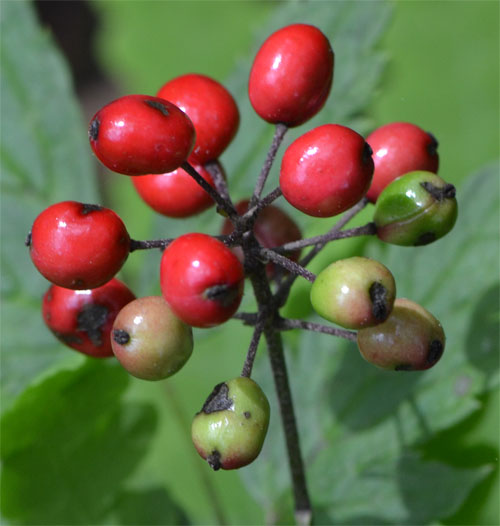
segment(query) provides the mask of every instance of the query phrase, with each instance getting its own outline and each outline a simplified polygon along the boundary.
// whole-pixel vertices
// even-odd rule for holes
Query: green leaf
[[[71,199],[95,202],[97,196],[93,168],[84,125],[72,93],[72,87],[67,68],[51,41],[50,35],[38,27],[31,5],[26,2],[5,2],[2,6],[0,22],[1,48],[1,66],[0,87],[2,112],[1,127],[1,223],[0,228],[3,247],[1,256],[2,278],[2,366],[1,370],[3,409],[7,408],[18,393],[42,371],[60,362],[81,363],[76,353],[64,352],[41,322],[40,299],[48,284],[33,267],[24,241],[36,216],[51,203]]]
[[[498,232],[499,216],[498,163],[487,167],[471,178],[457,192],[460,205],[459,219],[453,231],[435,244],[417,248],[388,247],[375,240],[368,246],[368,255],[385,263],[395,275],[399,295],[418,301],[441,320],[448,337],[444,357],[434,368],[423,373],[396,373],[377,369],[364,361],[353,343],[336,341],[326,335],[304,334],[298,340],[286,338],[294,347],[289,352],[289,370],[313,503],[334,521],[344,524],[422,524],[445,518],[458,510],[474,486],[490,474],[495,455],[489,455],[489,465],[482,456],[471,464],[448,465],[444,455],[435,460],[423,457],[416,452],[437,434],[478,412],[483,406],[478,396],[498,385],[499,372],[498,353],[498,275],[494,272],[475,272],[480,254],[482,269],[499,268]],[[273,416],[271,429],[259,462],[252,465],[242,474],[249,490],[270,512],[277,512],[275,505],[288,494],[287,474],[278,468],[283,462],[283,437]],[[273,388],[269,368],[261,361],[257,372],[266,393]],[[272,414],[278,414],[274,404]]]
[[[122,484],[146,453],[157,424],[156,413],[150,405],[121,404],[121,398],[129,382],[126,374],[116,363],[89,361],[75,371],[61,371],[25,391],[2,419],[2,437],[1,454],[3,466],[1,490],[3,515],[14,521],[23,524],[100,524],[120,492]]]
[[[161,526],[166,524],[185,525],[190,524],[184,512],[171,498],[164,488],[153,488],[149,489],[136,491],[127,490],[120,493],[114,506],[118,511],[118,518],[110,522],[133,526],[151,526],[156,525]]]

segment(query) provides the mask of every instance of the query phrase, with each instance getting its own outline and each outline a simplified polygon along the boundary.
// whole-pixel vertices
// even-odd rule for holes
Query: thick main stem
[[[297,523],[302,525],[311,524],[312,513],[305,475],[305,471],[300,447],[300,443],[285,360],[281,335],[274,325],[277,313],[272,301],[272,294],[265,273],[265,266],[261,264],[255,267],[250,277],[259,306],[264,309],[266,316],[264,322],[264,336],[267,342],[275,386],[278,398],[286,442],[292,481],[295,505],[295,515]]]

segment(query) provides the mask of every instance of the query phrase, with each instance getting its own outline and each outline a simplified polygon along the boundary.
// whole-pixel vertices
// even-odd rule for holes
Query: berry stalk
[[[287,448],[295,505],[295,516],[298,524],[310,524],[312,517],[311,503],[308,492],[294,408],[289,382],[281,335],[275,328],[276,313],[275,307],[268,310],[264,325],[263,332],[267,343],[273,376],[278,399]],[[256,266],[250,278],[259,307],[273,305],[272,295],[263,264]]]
[[[284,124],[278,123],[276,126],[272,142],[262,169],[257,181],[253,194],[250,201],[250,208],[256,205],[259,199],[269,174],[276,155],[279,148],[288,129],[288,127]]]

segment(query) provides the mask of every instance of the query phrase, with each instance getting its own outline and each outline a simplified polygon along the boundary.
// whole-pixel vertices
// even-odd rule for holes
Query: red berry
[[[66,345],[85,354],[95,357],[108,357],[113,355],[110,335],[113,323],[120,310],[135,298],[134,294],[120,281],[114,278],[104,285],[95,289],[85,290],[70,290],[53,284],[43,296],[42,312],[45,323],[58,339]]]
[[[309,215],[319,217],[331,217],[346,210],[358,202],[365,194],[370,184],[374,167],[370,148],[361,135],[350,129],[340,125],[328,124],[316,128],[299,137],[286,150],[282,160],[280,176],[280,187],[286,199],[296,208]]]
[[[128,95],[120,98],[108,104],[98,111],[90,122],[89,131],[90,144],[95,154],[104,165],[111,170],[127,175],[141,175],[153,173],[164,173],[176,170],[188,157],[195,141],[195,130],[189,118],[176,106],[170,102],[160,98],[143,95]]]
[[[375,168],[372,183],[366,195],[370,201],[375,202],[383,189],[396,178],[413,171],[429,171],[437,174],[439,163],[439,157],[437,151],[438,143],[434,136],[415,125],[404,122],[395,122],[383,126],[375,130],[366,139],[373,151],[373,157]]]
[[[298,226],[290,217],[290,216],[274,205],[269,205],[260,211],[254,224],[253,231],[258,242],[265,248],[273,248],[302,238],[302,234]],[[238,214],[242,215],[248,210],[249,200],[241,200],[235,207]],[[224,221],[221,233],[224,235],[230,234],[234,229],[232,222],[227,219]],[[272,278],[277,269],[273,263],[269,263],[266,268],[268,275]],[[294,261],[296,261],[300,258],[300,249],[285,255]],[[242,263],[244,258],[242,248],[236,247],[231,250],[237,255],[238,258]]]
[[[226,322],[236,311],[243,295],[244,273],[242,265],[234,254],[221,242],[205,234],[192,233],[181,236],[172,242],[164,252],[161,260],[160,277],[162,293],[176,315],[187,324],[197,327],[210,327]]]
[[[201,164],[218,158],[226,148],[236,134],[239,123],[239,112],[235,101],[230,93],[223,85],[211,78],[200,74],[186,74],[168,81],[158,92],[157,96],[168,100],[175,104],[188,115],[194,125],[196,132],[196,140],[192,154],[192,158]]]
[[[300,125],[316,114],[323,106],[329,94],[333,80],[334,54],[327,37],[316,27],[304,24],[293,24],[276,31],[263,43],[254,60],[249,79],[249,98],[254,109],[260,117],[271,123],[283,123],[290,127]]]
[[[50,206],[35,219],[29,238],[30,256],[35,266],[44,277],[56,285],[71,289],[90,289],[98,287],[110,280],[121,268],[128,256],[130,244],[130,239],[124,223],[116,213],[109,209],[96,205],[84,204],[72,201],[65,201]]]
[[[215,203],[207,192],[181,167],[171,172],[163,174],[154,174],[132,177],[132,181],[136,190],[145,202],[155,211],[168,217],[181,218],[192,216],[205,210]],[[202,165],[192,163],[193,166],[204,179],[214,188],[214,183],[210,174]]]

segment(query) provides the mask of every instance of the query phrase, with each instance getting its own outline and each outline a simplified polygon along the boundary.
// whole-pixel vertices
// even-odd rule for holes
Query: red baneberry
[[[109,209],[97,205],[85,204],[72,201],[65,201],[50,206],[38,215],[33,224],[28,240],[31,258],[35,266],[44,277],[56,285],[71,289],[90,289],[98,287],[110,280],[120,269],[127,258],[130,247],[130,239],[124,223],[116,213]]]
[[[154,174],[132,177],[132,181],[136,190],[143,200],[155,211],[168,217],[181,218],[193,216],[205,210],[215,203],[207,192],[187,173],[181,167],[171,172],[163,174]],[[193,163],[193,166],[204,179],[214,188],[213,180],[209,172],[201,165]]]
[[[284,196],[294,207],[309,215],[319,217],[331,217],[346,210],[358,202],[365,194],[370,184],[374,167],[370,148],[361,135],[342,125],[328,124],[313,129],[296,139],[285,151],[282,161],[280,175],[280,186]]]
[[[421,170],[437,173],[439,164],[439,158],[437,150],[438,143],[434,136],[413,124],[405,122],[394,122],[380,127],[371,133],[366,140],[373,150],[373,158],[375,167],[372,182],[366,196],[370,201],[375,202],[384,188],[396,178],[413,171]]]
[[[239,112],[235,100],[229,92],[222,84],[207,76],[199,74],[186,74],[170,80],[158,91],[157,96],[168,100],[175,104],[189,116],[196,130],[196,141],[192,153],[192,159],[201,164],[217,159],[223,152],[236,134],[239,123]]]
[[[192,123],[185,113],[172,103],[161,98],[144,95],[129,95],[120,98],[106,105],[95,114],[90,123],[89,130],[90,144],[95,154],[106,167],[113,171],[127,175],[139,175],[171,172],[180,166],[188,157],[192,150],[195,138],[195,131]]]
[[[162,256],[160,272],[160,279],[163,296],[171,306],[175,314],[187,324],[197,327],[210,327],[226,322],[236,311],[242,298],[244,285],[244,273],[242,265],[234,254],[221,242],[208,235],[199,233],[191,233],[180,236],[167,247]]]
[[[74,290],[52,285],[44,295],[42,307],[43,318],[47,326],[62,343],[76,350],[93,357],[108,357],[113,355],[110,337],[111,329],[116,316],[123,307],[135,299],[134,295],[119,279],[113,278],[103,286],[88,290]]]
[[[268,122],[276,124],[281,123],[291,127],[300,125],[316,114],[323,106],[329,94],[333,80],[334,54],[327,37],[316,27],[304,24],[293,24],[276,31],[263,43],[254,60],[249,79],[249,96],[251,104],[259,116]]]

